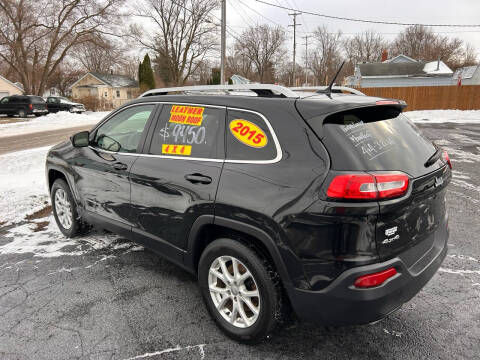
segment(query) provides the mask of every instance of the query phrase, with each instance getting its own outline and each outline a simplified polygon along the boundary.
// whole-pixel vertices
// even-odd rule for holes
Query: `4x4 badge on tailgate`
[[[387,238],[382,241],[382,244],[388,244],[394,241],[399,239],[400,237],[398,234],[394,236],[393,236],[397,231],[398,227],[396,226],[385,230],[385,235],[389,238]],[[394,237],[391,237],[392,236]]]

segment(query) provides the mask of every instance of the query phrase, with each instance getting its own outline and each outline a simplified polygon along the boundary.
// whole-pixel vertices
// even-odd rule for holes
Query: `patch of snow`
[[[469,123],[480,124],[480,110],[421,110],[417,111],[408,111],[404,113],[409,119],[416,123]]]
[[[8,239],[11,238],[10,242],[0,246],[0,254],[25,254],[30,253],[37,257],[42,257],[47,258],[63,256],[77,256],[86,254],[98,250],[124,250],[123,253],[142,250],[142,247],[130,242],[121,241],[119,236],[107,233],[92,233],[84,236],[72,238],[66,238],[58,229],[53,216],[49,216],[40,220],[49,221],[48,227],[44,230],[36,232],[34,231],[35,225],[28,223],[9,229],[4,236]],[[63,272],[68,272],[68,269],[64,269]]]
[[[430,62],[427,62],[424,66],[423,71],[428,74],[453,74],[453,71],[442,61],[434,61]]]
[[[0,155],[0,222],[6,222],[7,224],[16,223],[24,220],[25,216],[43,208],[49,203],[49,199],[45,175],[45,161],[46,155],[50,147],[43,147]]]
[[[77,114],[66,112],[59,112],[57,113],[52,113],[41,117],[29,118],[25,121],[0,124],[0,138],[25,134],[29,134],[44,131],[63,129],[85,125],[95,125],[107,115],[111,112],[90,112],[81,114]]]

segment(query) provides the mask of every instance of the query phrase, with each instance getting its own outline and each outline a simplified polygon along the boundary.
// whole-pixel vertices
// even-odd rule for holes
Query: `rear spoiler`
[[[384,105],[397,107],[401,109],[402,111],[407,107],[407,103],[405,101],[396,99],[385,99],[381,100],[377,100],[375,103],[375,105]]]

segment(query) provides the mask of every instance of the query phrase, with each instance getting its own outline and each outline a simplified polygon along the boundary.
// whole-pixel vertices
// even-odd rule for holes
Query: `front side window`
[[[276,145],[272,134],[265,121],[258,115],[250,112],[234,110],[228,110],[228,114],[226,128],[226,136],[227,160],[256,161],[270,161],[275,159],[277,155]]]
[[[224,110],[222,109],[190,105],[175,104],[171,105],[164,105],[158,122],[155,128],[150,149],[150,154],[184,157],[207,158],[211,159],[216,158],[223,157],[223,141],[225,114]]]
[[[116,114],[97,129],[93,142],[93,145],[101,149],[116,152],[126,152],[133,153],[137,151],[142,135],[148,120],[154,109],[155,105],[147,104],[149,105],[141,105],[128,108]]]

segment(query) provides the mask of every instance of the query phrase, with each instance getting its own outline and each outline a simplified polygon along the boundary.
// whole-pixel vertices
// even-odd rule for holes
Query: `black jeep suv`
[[[452,177],[449,157],[421,134],[414,124],[403,115],[404,102],[356,95],[330,94],[283,96],[275,92],[256,91],[259,96],[207,95],[161,95],[143,96],[114,111],[89,132],[82,132],[51,149],[47,157],[46,172],[56,221],[61,231],[68,237],[75,235],[84,223],[95,224],[143,244],[197,276],[206,306],[221,329],[238,341],[253,342],[265,338],[292,308],[298,318],[325,324],[363,324],[379,320],[409,301],[435,274],[447,253],[448,221],[445,199],[446,187]]]
[[[10,116],[17,115],[21,118],[31,115],[39,116],[47,114],[48,112],[46,104],[43,98],[39,96],[29,95],[12,95],[14,96],[3,97],[0,101],[0,115],[5,115]]]

